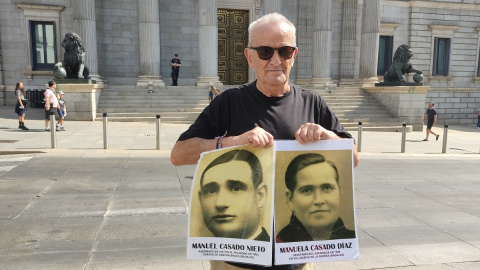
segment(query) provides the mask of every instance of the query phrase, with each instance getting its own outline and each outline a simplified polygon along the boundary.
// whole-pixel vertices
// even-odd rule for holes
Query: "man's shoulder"
[[[244,95],[246,92],[251,90],[255,88],[252,84],[253,83],[248,83],[246,84],[237,86],[237,87],[228,88],[228,89],[222,91],[221,94],[221,95],[228,94],[224,97],[231,96]]]
[[[291,85],[292,89],[293,89],[297,96],[298,96],[304,99],[315,100],[323,100],[323,97],[317,92],[315,90],[303,88],[303,87],[292,84]]]

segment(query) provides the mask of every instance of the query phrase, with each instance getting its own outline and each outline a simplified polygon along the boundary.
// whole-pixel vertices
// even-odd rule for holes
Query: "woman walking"
[[[25,93],[23,83],[21,82],[17,82],[15,90],[15,94],[17,99],[17,102],[15,108],[15,112],[18,116],[19,123],[19,127],[17,128],[24,130],[29,130],[25,125],[24,121],[27,108],[26,104],[24,104],[25,97]]]

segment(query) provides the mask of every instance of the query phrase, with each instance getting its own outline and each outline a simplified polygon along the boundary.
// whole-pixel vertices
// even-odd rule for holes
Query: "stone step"
[[[108,121],[156,121],[156,114],[161,115],[161,122],[189,124],[193,123],[200,113],[208,104],[208,87],[185,86],[173,87],[155,87],[150,90],[144,87],[126,86],[108,86],[101,91],[97,119],[102,121],[102,113],[108,113]],[[354,87],[346,88],[340,88],[325,90],[316,90],[325,100],[339,118],[340,123],[350,130],[357,130],[359,121],[363,121],[362,130],[395,131],[401,130],[402,123],[392,116],[388,110],[366,91]],[[221,90],[232,88],[236,86],[221,86]]]

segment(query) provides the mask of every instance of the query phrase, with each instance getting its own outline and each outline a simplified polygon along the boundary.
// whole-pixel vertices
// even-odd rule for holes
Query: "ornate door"
[[[248,64],[244,54],[244,48],[246,48],[248,44],[248,36],[249,12],[242,10],[234,10],[218,9],[218,75],[221,82],[226,85],[240,85],[246,83],[248,80]]]

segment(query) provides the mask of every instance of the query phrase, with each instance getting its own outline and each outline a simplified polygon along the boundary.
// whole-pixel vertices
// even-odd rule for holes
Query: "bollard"
[[[156,125],[156,149],[159,150],[160,150],[160,125],[161,117],[160,115],[156,115],[156,120],[157,118]]]
[[[54,149],[56,148],[56,127],[55,112],[50,111],[50,122],[51,140],[51,148]]]
[[[107,135],[108,129],[108,124],[107,113],[103,113],[103,133],[104,149],[108,149],[108,133]]]
[[[446,153],[447,138],[448,132],[448,126],[446,123],[444,126],[443,142],[442,149],[442,153]]]
[[[405,149],[406,133],[406,123],[403,123],[402,128],[402,134],[401,149],[401,153],[405,153]]]
[[[360,152],[361,152],[361,148],[362,136],[362,122],[358,122],[358,134],[357,151]]]

